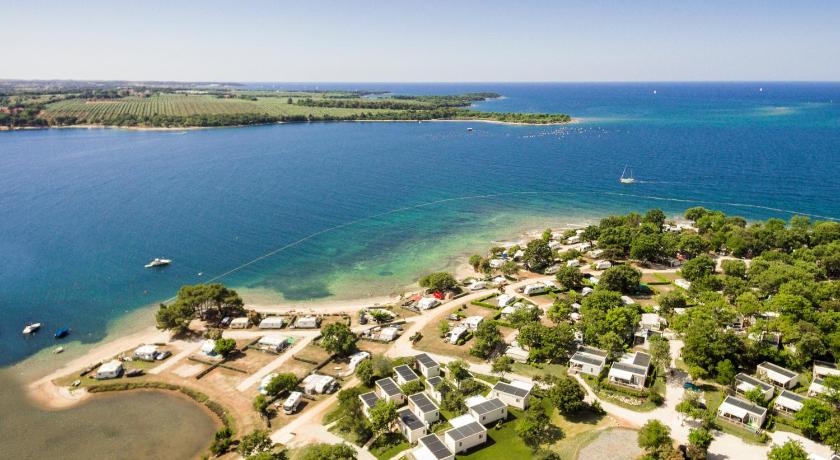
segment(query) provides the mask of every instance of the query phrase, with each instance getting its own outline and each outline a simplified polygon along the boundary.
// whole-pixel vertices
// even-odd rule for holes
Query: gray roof
[[[419,379],[419,378],[413,370],[407,365],[402,365],[393,369],[403,380],[407,381],[411,381]]]
[[[601,357],[600,358],[586,353],[583,353],[579,351],[574,354],[570,359],[572,361],[577,361],[587,363],[593,365],[600,366],[605,364],[605,358]]]
[[[471,407],[470,409],[481,415],[489,413],[499,409],[500,408],[506,407],[504,402],[497,398],[492,399],[488,400]]]
[[[493,389],[504,393],[513,395],[521,397],[527,397],[530,391],[502,382],[497,382]]]
[[[434,367],[439,365],[436,361],[426,354],[423,353],[415,356],[416,361],[424,366],[424,367],[429,368]]]
[[[832,369],[837,369],[838,367],[836,363],[818,360],[815,360],[813,365]]]
[[[797,373],[772,363],[768,362],[762,362],[758,367],[766,368],[775,372],[783,375],[789,378],[793,378],[797,376]]]
[[[410,395],[409,398],[414,405],[418,407],[418,409],[424,413],[432,412],[438,410],[437,406],[433,403],[425,393],[420,392]]]
[[[385,394],[389,396],[393,396],[401,394],[401,390],[397,385],[391,377],[381,379],[375,382],[376,386],[380,388]]]
[[[644,367],[646,368],[650,365],[651,359],[650,355],[640,352],[636,352],[634,356],[633,363],[634,365]]]
[[[412,431],[426,427],[425,424],[421,421],[406,407],[398,411],[397,414],[398,418],[402,424],[408,427]]]
[[[597,348],[586,346],[580,346],[576,352],[592,355],[599,356],[606,358],[609,354],[605,351]]]
[[[360,395],[360,398],[365,405],[370,408],[376,405],[376,404],[380,399],[374,392],[371,392]]]
[[[745,410],[752,413],[756,415],[762,415],[766,413],[767,409],[750,402],[730,395],[725,398],[723,402]]]
[[[612,369],[622,370],[637,375],[642,376],[646,376],[647,372],[647,368],[640,366],[618,362],[614,362],[612,365]]]
[[[735,376],[736,383],[742,381],[754,386],[759,387],[763,390],[766,391],[773,388],[773,386],[754,377],[744,373],[740,373]]]
[[[452,456],[452,453],[440,439],[436,434],[430,434],[419,439],[419,443],[423,445],[438,459],[443,459]]]
[[[783,397],[787,399],[799,402],[803,402],[808,398],[802,395],[786,390],[785,390],[780,393],[779,397]]]
[[[425,381],[434,388],[435,387],[442,382],[443,382],[443,378],[439,376],[435,376],[430,378]]]
[[[445,434],[451,437],[456,442],[467,438],[481,432],[486,432],[486,429],[480,424],[476,420],[465,425],[455,428],[449,429]]]

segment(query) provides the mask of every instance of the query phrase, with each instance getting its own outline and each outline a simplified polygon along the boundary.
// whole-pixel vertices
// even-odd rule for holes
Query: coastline
[[[239,125],[211,126],[160,127],[91,124],[33,127],[28,126],[18,127],[0,127],[0,131],[7,131],[11,132],[18,131],[61,129],[109,129],[133,131],[186,131],[228,128],[242,128],[254,126],[263,126],[305,123],[341,123],[345,122],[366,123],[412,123],[435,122],[473,122],[517,126],[557,126],[577,124],[584,121],[579,118],[571,118],[571,120],[564,122],[537,123],[529,122],[514,122],[485,119],[393,119],[371,120],[322,120],[300,121],[281,121],[266,123],[259,123]]]

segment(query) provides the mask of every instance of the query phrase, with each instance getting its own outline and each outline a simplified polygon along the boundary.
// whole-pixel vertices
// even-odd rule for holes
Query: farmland
[[[376,120],[474,120],[516,123],[551,124],[570,122],[571,118],[564,114],[541,114],[484,112],[471,109],[473,103],[501,97],[494,93],[470,93],[458,95],[392,95],[380,92],[330,91],[255,91],[236,89],[197,90],[180,88],[132,87],[56,90],[50,92],[22,91],[0,94],[0,127],[11,129],[33,126],[39,127],[58,126],[191,127],[231,126],[287,122]]]

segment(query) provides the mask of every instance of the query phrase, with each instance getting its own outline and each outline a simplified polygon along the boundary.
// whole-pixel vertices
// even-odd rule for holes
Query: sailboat
[[[628,168],[626,165],[625,167],[621,177],[620,178],[620,182],[623,184],[631,184],[635,182],[635,180],[633,177],[632,169],[629,169],[629,175],[628,172]]]

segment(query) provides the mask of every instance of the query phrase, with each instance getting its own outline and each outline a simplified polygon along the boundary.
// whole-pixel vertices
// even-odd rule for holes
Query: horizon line
[[[296,81],[291,80],[198,80],[160,79],[101,79],[79,78],[0,78],[0,82],[91,82],[164,83],[222,84],[584,84],[588,83],[601,84],[637,84],[656,83],[660,84],[675,83],[685,84],[722,83],[840,83],[840,80],[499,80],[475,81],[465,80],[461,81],[431,80],[427,81],[347,80]]]

